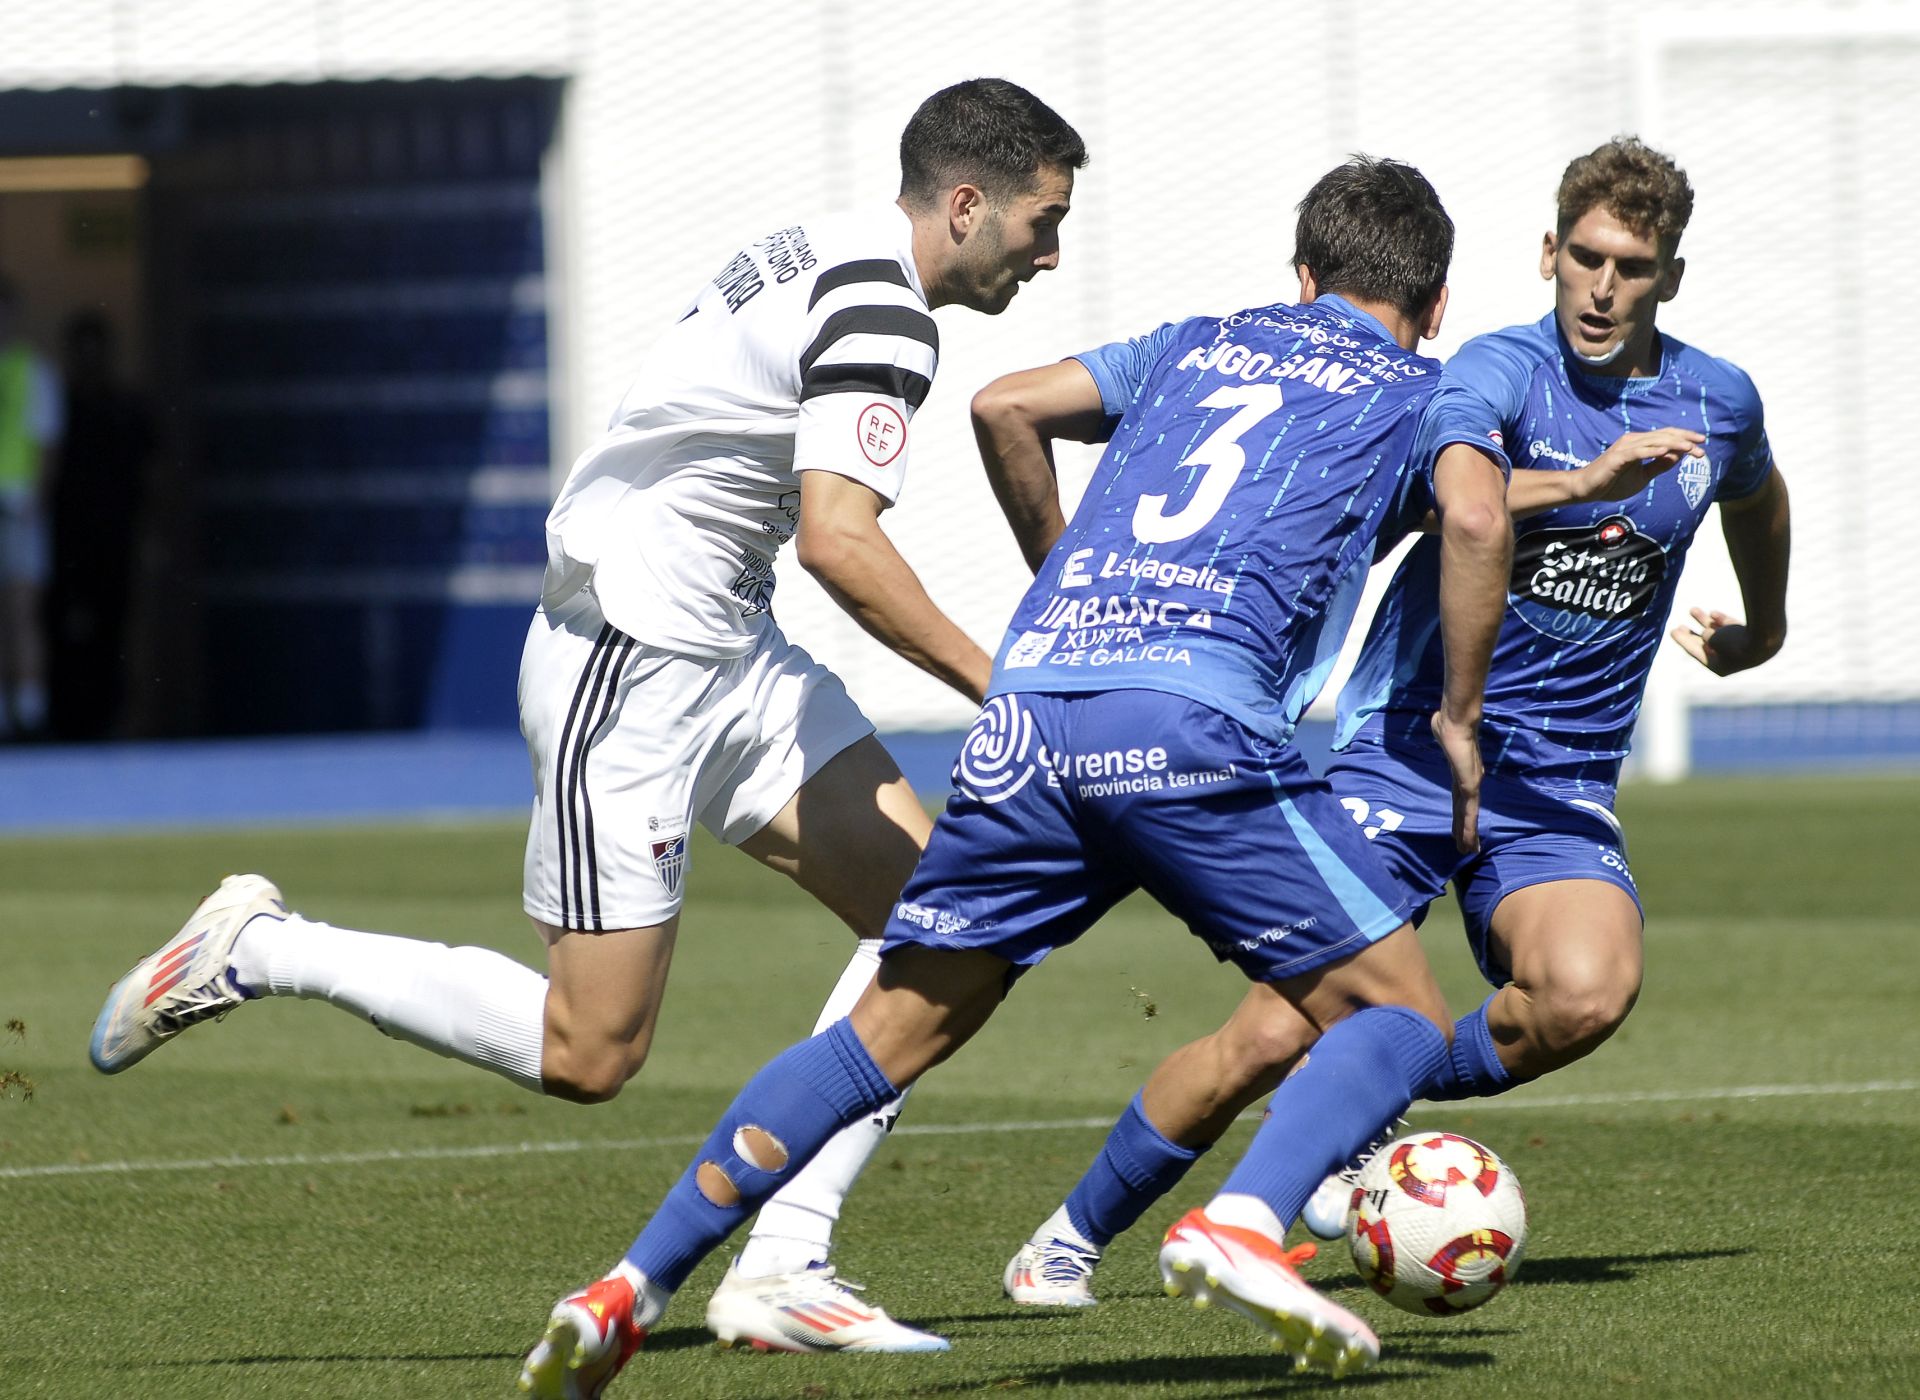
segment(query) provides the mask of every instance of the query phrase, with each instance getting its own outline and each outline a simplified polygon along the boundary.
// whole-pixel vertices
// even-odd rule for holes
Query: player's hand
[[[1760,665],[1777,653],[1778,646],[1768,646],[1763,638],[1738,619],[1723,612],[1695,607],[1689,610],[1696,625],[1675,627],[1670,634],[1671,639],[1698,662],[1716,674],[1724,676]]]
[[[1624,435],[1575,473],[1577,501],[1623,501],[1643,491],[1650,481],[1688,456],[1704,457],[1704,436],[1691,430],[1666,428]]]
[[[1450,720],[1442,709],[1434,713],[1430,722],[1433,735],[1444,753],[1452,774],[1453,816],[1453,833],[1457,849],[1465,855],[1479,851],[1478,823],[1482,764],[1479,742],[1479,720],[1465,722]]]

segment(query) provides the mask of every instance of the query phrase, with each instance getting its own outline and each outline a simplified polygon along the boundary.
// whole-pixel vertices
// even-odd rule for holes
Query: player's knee
[[[1272,1017],[1233,1024],[1221,1058],[1224,1073],[1233,1083],[1222,1088],[1244,1087],[1292,1065],[1309,1047],[1316,1034],[1310,1024],[1296,1016]]]
[[[1631,1010],[1638,992],[1638,980],[1628,983],[1605,977],[1575,979],[1551,987],[1543,999],[1541,1021],[1553,1048],[1564,1053],[1584,1054],[1599,1046],[1617,1030]]]
[[[582,1104],[599,1104],[612,1101],[645,1063],[646,1048],[609,1045],[593,1049],[569,1047],[562,1053],[546,1055],[542,1068],[542,1086],[547,1095]]]

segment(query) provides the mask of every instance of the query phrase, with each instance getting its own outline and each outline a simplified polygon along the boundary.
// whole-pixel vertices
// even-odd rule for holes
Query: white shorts
[[[524,908],[536,920],[571,931],[635,928],[662,924],[680,908],[690,851],[689,834],[695,819],[728,844],[738,844],[764,827],[826,762],[874,730],[835,676],[770,625],[753,651],[739,658],[694,657],[642,645],[604,621],[595,598],[584,590],[552,611],[537,611],[526,642],[518,684],[522,731],[528,743],[536,791],[524,866]]]

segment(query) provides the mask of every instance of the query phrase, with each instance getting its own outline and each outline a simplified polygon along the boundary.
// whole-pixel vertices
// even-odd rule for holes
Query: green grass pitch
[[[539,956],[517,906],[521,831],[505,825],[111,836],[0,841],[0,1397],[406,1397],[504,1397],[553,1297],[611,1264],[744,1076],[806,1029],[844,959],[844,932],[781,881],[709,842],[695,846],[688,913],[654,1060],[617,1103],[593,1109],[554,1104],[382,1036],[329,1007],[284,1002],[246,1008],[113,1080],[87,1067],[86,1036],[105,987],[227,869],[262,868],[312,917]],[[1449,1321],[1400,1315],[1360,1287],[1343,1250],[1327,1251],[1307,1272],[1381,1330],[1384,1360],[1345,1388],[1389,1397],[1850,1396],[1920,1395],[1920,784],[1910,777],[1629,788],[1621,804],[1650,917],[1648,988],[1624,1031],[1592,1059],[1499,1101],[1416,1109],[1415,1122],[1481,1136],[1517,1169],[1533,1207],[1532,1242],[1518,1283],[1483,1311]],[[1244,1126],[1106,1258],[1091,1313],[1029,1314],[1000,1296],[1003,1261],[1074,1180],[1110,1120],[1159,1056],[1216,1024],[1240,995],[1239,979],[1148,903],[1135,901],[1027,979],[980,1040],[924,1083],[844,1218],[839,1264],[896,1315],[950,1335],[953,1352],[931,1357],[797,1357],[716,1351],[699,1325],[719,1260],[702,1268],[613,1395],[744,1397],[1276,1395],[1317,1391],[1333,1382],[1292,1376],[1241,1320],[1161,1298],[1153,1248],[1178,1209],[1204,1200],[1247,1138]],[[1449,906],[1424,935],[1457,1009],[1482,996]]]

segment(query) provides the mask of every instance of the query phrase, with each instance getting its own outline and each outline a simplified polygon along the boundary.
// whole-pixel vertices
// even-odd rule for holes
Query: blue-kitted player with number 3
[[[1439,612],[1447,670],[1431,728],[1453,768],[1453,827],[1466,848],[1475,839],[1481,691],[1502,605],[1511,544],[1502,453],[1467,426],[1427,412],[1440,368],[1413,348],[1440,327],[1453,227],[1427,181],[1406,165],[1358,158],[1319,180],[1300,207],[1295,258],[1303,301],[1181,323],[1137,346],[1140,387],[1116,425],[1107,424],[1093,377],[1076,362],[1060,408],[1112,442],[1074,519],[1047,554],[1001,645],[985,709],[963,747],[958,786],[888,924],[880,973],[848,1018],[776,1058],[746,1086],[614,1272],[555,1308],[522,1379],[539,1396],[594,1395],[695,1266],[840,1127],[889,1101],[982,1026],[1018,975],[1081,934],[1125,894],[1144,887],[1257,984],[1295,1008],[1319,1035],[1310,1062],[1275,1095],[1272,1118],[1214,1200],[1176,1225],[1160,1254],[1169,1289],[1245,1312],[1300,1364],[1354,1370],[1379,1355],[1366,1324],[1304,1283],[1280,1243],[1285,1227],[1320,1181],[1424,1091],[1446,1062],[1452,1023],[1397,888],[1346,811],[1288,742],[1294,722],[1326,675],[1381,537],[1436,512],[1440,529]]]
[[[1516,464],[1507,500],[1519,524],[1507,608],[1486,684],[1479,849],[1465,856],[1452,838],[1450,759],[1426,720],[1445,692],[1444,615],[1434,603],[1446,566],[1442,544],[1423,539],[1397,570],[1340,700],[1337,751],[1325,774],[1394,882],[1418,912],[1454,884],[1477,960],[1495,992],[1456,1024],[1450,1059],[1423,1097],[1449,1100],[1493,1095],[1589,1054],[1623,1022],[1640,990],[1642,914],[1612,809],[1615,785],[1689,545],[1717,503],[1748,620],[1698,608],[1673,640],[1719,675],[1764,663],[1784,641],[1789,522],[1786,488],[1771,459],[1756,390],[1742,371],[1656,330],[1656,310],[1677,293],[1684,265],[1676,249],[1691,212],[1692,187],[1671,159],[1625,137],[1573,160],[1559,185],[1556,228],[1546,236],[1539,271],[1556,286],[1555,309],[1537,322],[1474,338],[1450,361],[1432,412],[1504,445]],[[1283,1000],[1255,988],[1221,1029],[1159,1065],[1073,1192],[1007,1265],[1005,1289],[1019,1303],[1091,1306],[1090,1277],[1102,1248],[1175,1184],[1191,1163],[1311,1045],[1318,1030]],[[1302,1218],[1323,1239],[1342,1233],[1357,1158],[1310,1197]],[[1004,406],[983,416],[989,460],[1032,451],[1035,434]],[[1044,491],[1024,508],[1013,490],[1009,513],[1025,538],[1046,539]]]

